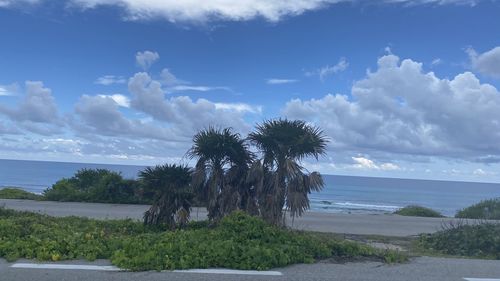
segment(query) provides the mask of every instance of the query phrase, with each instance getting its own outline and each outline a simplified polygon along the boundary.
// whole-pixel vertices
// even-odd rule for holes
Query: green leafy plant
[[[471,206],[458,211],[455,217],[460,218],[481,219],[485,219],[500,220],[500,198],[485,200]]]
[[[242,212],[235,212],[222,219],[218,225],[214,226],[204,222],[189,223],[186,228],[169,231],[167,225],[148,226],[132,220],[113,220],[101,221],[75,217],[58,218],[32,213],[0,209],[0,256],[11,261],[21,258],[44,260],[93,259],[110,259],[113,264],[125,269],[136,270],[153,270],[222,267],[227,268],[262,270],[297,263],[310,263],[320,259],[339,257],[346,259],[363,257],[385,261],[393,261],[392,256],[398,253],[380,251],[368,246],[350,241],[320,238],[309,233],[286,230],[269,225],[259,218],[250,216]]]
[[[444,217],[442,214],[437,211],[424,207],[416,205],[411,205],[400,209],[394,212],[394,214],[405,216],[427,217],[435,217],[439,218],[440,217]]]
[[[429,251],[449,255],[473,257],[496,259],[500,259],[500,224],[484,223],[485,224],[470,225],[460,224],[452,225],[441,231],[431,234],[421,235],[418,242],[418,246],[423,249]]]
[[[139,182],[135,180],[130,180],[124,179],[119,173],[103,169],[81,169],[73,177],[66,179],[62,179],[55,183],[52,187],[45,190],[43,194],[45,200],[56,201],[98,202],[109,203],[148,203],[152,199],[144,197],[144,192]]]
[[[17,199],[36,200],[41,200],[43,197],[40,195],[25,191],[19,188],[7,187],[5,188],[0,189],[0,198],[3,199]]]

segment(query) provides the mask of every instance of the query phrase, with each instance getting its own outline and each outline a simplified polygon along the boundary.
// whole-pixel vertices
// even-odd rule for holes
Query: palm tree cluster
[[[210,222],[216,222],[235,210],[243,210],[254,215],[259,215],[267,221],[275,225],[284,225],[287,211],[293,219],[309,208],[308,195],[314,191],[320,191],[324,185],[321,175],[317,172],[310,173],[300,164],[304,158],[313,157],[317,159],[326,153],[327,139],[319,128],[298,120],[277,119],[263,122],[245,139],[229,128],[219,129],[212,127],[200,131],[194,136],[192,148],[186,154],[192,159],[196,159],[196,164],[193,170],[184,166],[172,165],[159,166],[147,169],[140,174],[146,185],[158,190],[155,202],[144,216],[146,224],[166,223],[172,226],[182,221],[178,221],[179,213],[184,213],[183,219],[189,218],[190,202],[189,190],[195,193],[206,202]],[[250,151],[251,145],[257,148],[255,152]]]
[[[147,190],[155,193],[154,199],[150,209],[145,212],[144,217],[144,223],[152,225],[165,224],[172,229],[177,225],[183,225],[187,223],[189,216],[193,194],[191,187],[191,169],[185,166],[172,164],[168,165],[160,165],[153,168],[149,167],[139,173],[139,177]]]
[[[251,211],[255,206],[252,191],[246,184],[245,177],[253,160],[253,154],[249,151],[247,143],[241,138],[239,134],[233,132],[230,128],[222,129],[218,129],[211,127],[197,133],[193,139],[194,144],[188,152],[189,157],[198,159],[195,166],[193,178],[193,187],[204,195],[207,200],[207,205],[208,215],[210,220],[217,220],[237,209],[241,209]]]

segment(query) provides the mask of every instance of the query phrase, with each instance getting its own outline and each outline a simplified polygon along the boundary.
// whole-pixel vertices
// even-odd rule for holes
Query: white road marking
[[[109,266],[87,265],[65,264],[46,264],[26,263],[16,263],[10,266],[13,268],[18,268],[41,269],[51,269],[74,270],[87,270],[108,271],[121,271],[121,269],[117,267],[113,266]]]
[[[483,278],[464,278],[465,280],[470,281],[500,281],[500,279]]]
[[[239,270],[219,269],[191,269],[187,270],[175,270],[172,272],[183,273],[191,273],[212,274],[227,274],[248,275],[257,275],[276,276],[280,276],[284,275],[280,272],[276,271],[266,271],[244,270]]]
[[[50,264],[28,263],[16,263],[9,266],[12,268],[44,269],[74,270],[85,270],[108,271],[123,271],[119,268],[114,266],[82,265],[74,264]],[[225,274],[248,275],[254,275],[277,276],[282,276],[283,274],[278,271],[266,271],[244,270],[217,269],[216,269],[191,269],[187,270],[180,270],[166,271],[164,272],[187,273],[210,274]]]

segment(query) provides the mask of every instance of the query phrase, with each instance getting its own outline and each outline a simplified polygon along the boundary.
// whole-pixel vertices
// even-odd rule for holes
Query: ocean
[[[392,212],[407,205],[416,204],[437,210],[448,216],[453,216],[456,211],[482,200],[496,197],[500,197],[500,184],[444,181],[363,177],[328,175],[323,175],[326,187],[320,192],[310,194],[311,209],[320,212],[351,213],[368,213],[372,214]],[[72,163],[16,160],[0,160],[0,187],[13,186],[20,187],[31,192],[40,193],[61,178],[70,177],[78,170],[84,168],[101,168],[121,172],[125,178],[136,178],[138,171],[143,170],[143,166]]]

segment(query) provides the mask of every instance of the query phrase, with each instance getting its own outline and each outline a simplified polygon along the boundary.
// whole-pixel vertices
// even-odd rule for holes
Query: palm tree
[[[154,192],[154,197],[152,205],[149,210],[144,213],[144,224],[156,225],[164,223],[171,228],[175,228],[176,224],[182,225],[188,222],[191,206],[191,202],[193,198],[193,194],[191,190],[190,184],[192,180],[192,170],[186,166],[173,164],[171,165],[166,164],[153,167],[149,167],[139,173],[139,177],[143,184],[146,190]]]
[[[299,216],[309,207],[308,193],[321,190],[324,184],[320,174],[316,172],[309,173],[299,164],[304,158],[313,157],[317,159],[326,152],[327,139],[319,128],[307,124],[303,121],[297,120],[278,119],[266,121],[257,126],[256,130],[249,135],[249,139],[261,152],[263,156],[262,161],[255,161],[251,168],[246,181],[256,186],[259,199],[259,206],[263,217],[268,221],[276,225],[283,225],[285,217],[283,211],[285,207],[293,218]]]
[[[193,177],[193,184],[196,189],[200,191],[207,200],[207,204],[208,216],[210,220],[217,221],[225,215],[237,209],[254,209],[255,202],[252,190],[248,189],[245,183],[245,176],[249,166],[253,158],[244,139],[242,139],[238,133],[234,133],[231,128],[219,129],[210,126],[209,128],[201,131],[196,134],[193,139],[194,144],[187,154],[192,158],[198,158]]]

